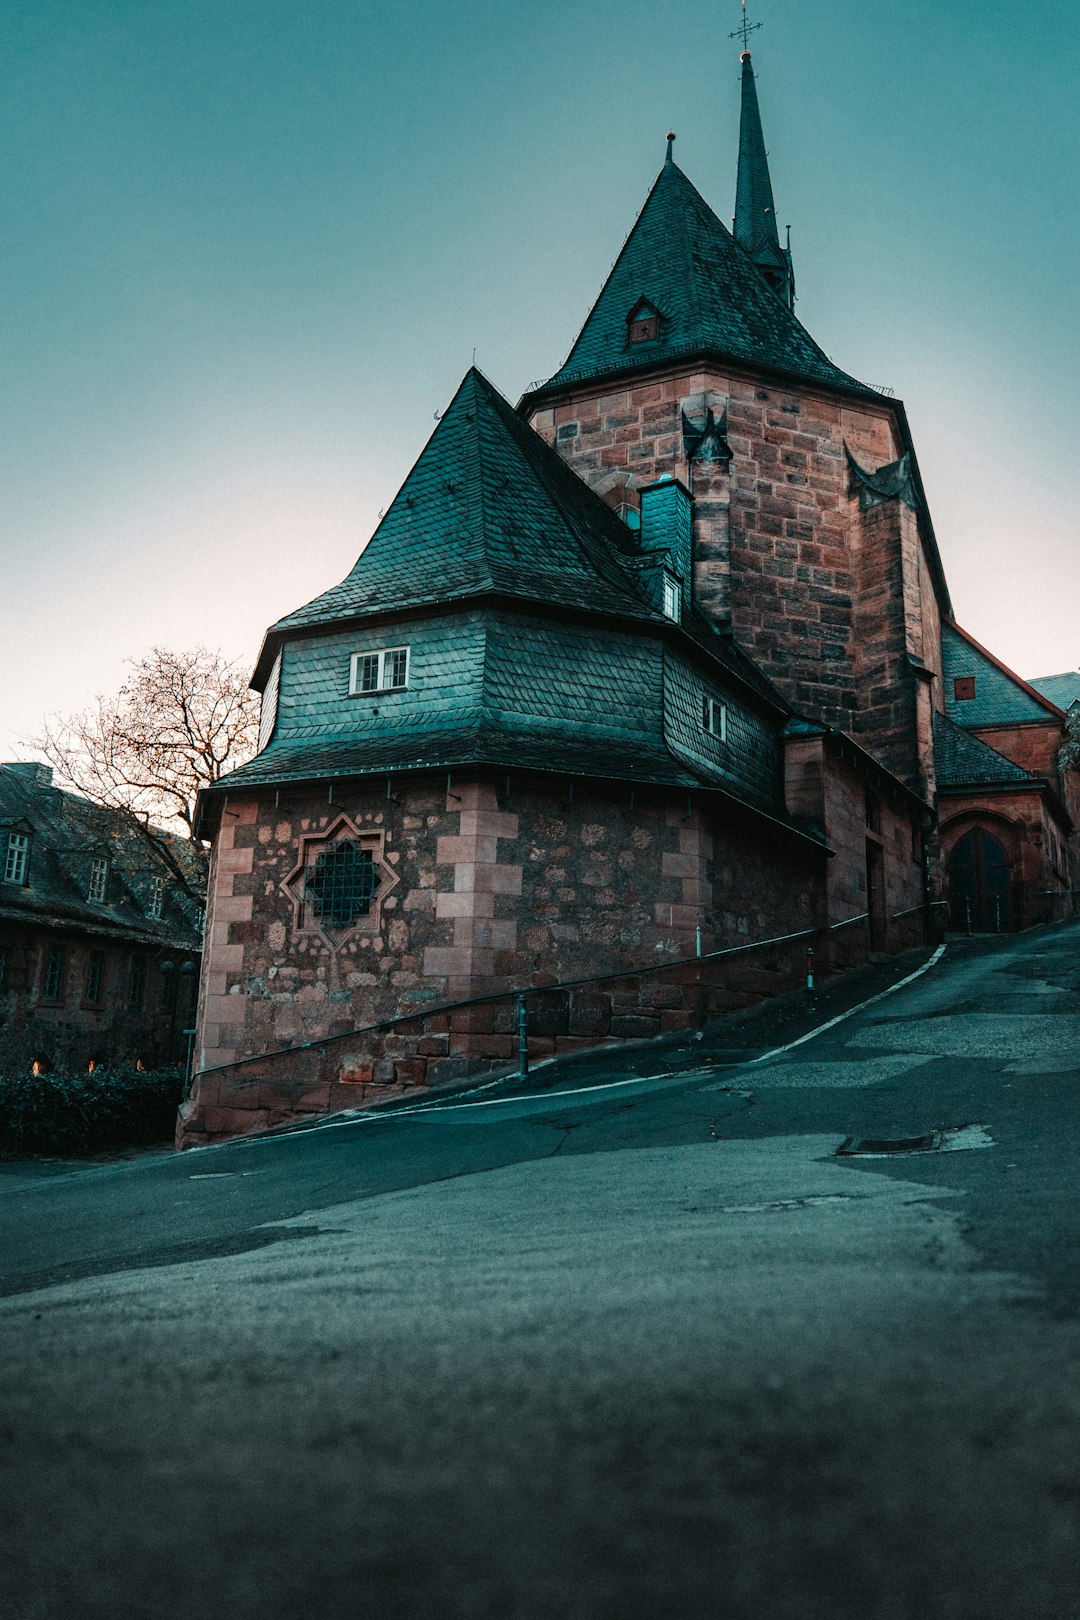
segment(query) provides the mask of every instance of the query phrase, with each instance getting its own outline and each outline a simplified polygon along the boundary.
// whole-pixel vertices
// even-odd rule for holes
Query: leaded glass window
[[[360,918],[368,915],[377,884],[375,868],[371,849],[359,847],[353,840],[342,839],[324,848],[305,875],[305,898],[310,900],[315,915],[323,925],[336,928],[349,928]]]

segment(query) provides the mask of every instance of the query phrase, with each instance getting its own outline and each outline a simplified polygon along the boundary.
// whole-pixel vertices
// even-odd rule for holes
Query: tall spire
[[[740,138],[734,226],[734,236],[752,258],[761,273],[790,309],[794,304],[794,280],[789,246],[781,246],[750,51],[744,49],[741,56],[742,73]]]

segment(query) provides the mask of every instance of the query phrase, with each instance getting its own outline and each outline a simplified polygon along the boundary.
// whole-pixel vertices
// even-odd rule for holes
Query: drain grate
[[[925,1134],[908,1138],[887,1139],[847,1137],[836,1151],[837,1156],[875,1156],[927,1152],[937,1150],[942,1146],[944,1132],[936,1130]]]

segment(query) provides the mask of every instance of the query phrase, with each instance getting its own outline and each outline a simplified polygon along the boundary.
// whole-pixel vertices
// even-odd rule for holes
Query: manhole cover
[[[918,1136],[892,1139],[847,1137],[837,1150],[837,1156],[876,1156],[934,1151],[941,1147],[944,1133],[940,1129]]]

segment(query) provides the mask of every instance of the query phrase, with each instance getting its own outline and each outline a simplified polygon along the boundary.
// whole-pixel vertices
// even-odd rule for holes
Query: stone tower
[[[674,161],[670,137],[664,166],[564,365],[519,406],[534,426],[602,497],[632,521],[642,491],[666,475],[682,481],[692,495],[692,558],[686,587],[698,609],[748,654],[805,717],[850,735],[925,800],[933,796],[932,682],[940,670],[940,615],[949,611],[948,593],[901,403],[839,370],[795,317],[791,255],[780,244],[751,56],[743,52],[741,130],[733,235]]]

